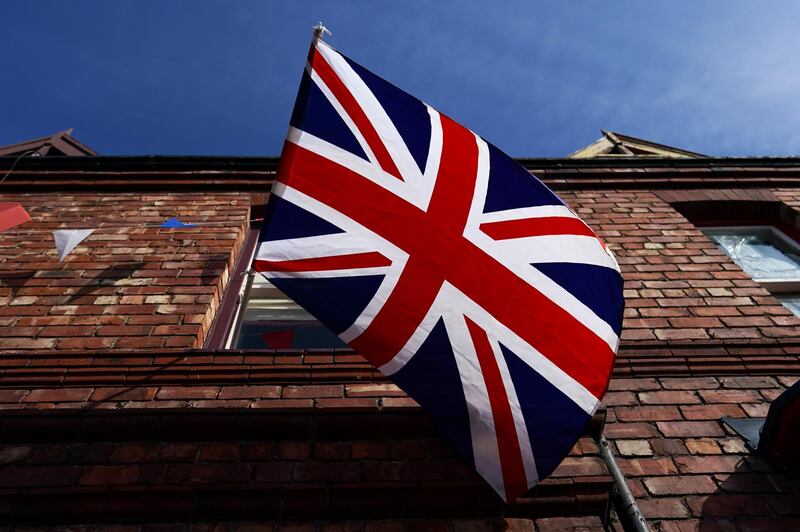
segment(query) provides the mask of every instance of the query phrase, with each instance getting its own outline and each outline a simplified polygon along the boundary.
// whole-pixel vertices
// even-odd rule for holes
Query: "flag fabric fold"
[[[459,451],[504,500],[511,502],[555,469],[580,436],[606,390],[619,341],[623,308],[622,281],[615,257],[593,231],[548,188],[508,156],[466,128],[317,40],[310,49],[253,266],[422,405]]]

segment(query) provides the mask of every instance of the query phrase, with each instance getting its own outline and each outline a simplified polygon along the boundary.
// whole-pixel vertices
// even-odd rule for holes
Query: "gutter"
[[[601,434],[598,443],[599,451],[603,458],[614,480],[614,488],[612,494],[612,501],[625,531],[646,532],[650,531],[634,497],[628,487],[625,477],[621,471],[611,451],[605,436]]]

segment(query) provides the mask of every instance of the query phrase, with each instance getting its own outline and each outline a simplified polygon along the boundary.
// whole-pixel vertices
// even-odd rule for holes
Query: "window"
[[[792,239],[775,227],[767,226],[738,226],[740,227],[704,228],[703,232],[710,238],[747,273],[769,291],[796,315],[800,316],[800,246]]]
[[[244,349],[295,349],[340,348],[346,346],[334,333],[321,324],[312,316],[265,279],[261,274],[249,273],[250,279],[242,294],[242,303],[234,331],[229,341],[231,348]]]
[[[207,349],[326,349],[347,347],[334,333],[322,325],[258,273],[248,271],[257,246],[260,229],[259,224],[252,224],[217,312],[217,316],[203,347]]]

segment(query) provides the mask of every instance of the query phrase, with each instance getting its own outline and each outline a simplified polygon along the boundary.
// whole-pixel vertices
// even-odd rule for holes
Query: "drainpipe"
[[[622,526],[626,531],[643,532],[650,532],[645,520],[636,502],[635,498],[629,490],[626,480],[619,467],[610,449],[605,436],[601,434],[598,443],[599,451],[603,458],[614,480],[614,489],[612,495],[614,502],[614,506],[621,521]]]

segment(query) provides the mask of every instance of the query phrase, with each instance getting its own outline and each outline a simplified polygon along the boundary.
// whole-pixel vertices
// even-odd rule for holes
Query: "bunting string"
[[[28,236],[38,234],[49,234],[53,237],[59,261],[63,261],[76,247],[93,233],[106,230],[135,229],[164,229],[169,230],[216,226],[236,228],[241,226],[243,222],[227,221],[209,221],[187,222],[182,221],[176,217],[172,217],[159,224],[151,223],[132,225],[121,225],[103,221],[93,220],[95,227],[85,228],[66,228],[62,227],[46,229],[32,229],[2,230],[4,216],[8,217],[3,210],[0,214],[0,234],[11,236]],[[6,227],[12,228],[30,220],[27,213],[22,208],[23,217],[18,213],[14,213],[14,220],[10,220]],[[10,213],[17,205],[21,209],[21,204],[0,204],[5,206]],[[248,220],[248,223],[262,221],[263,218]]]
[[[184,225],[178,226],[164,226],[165,221],[160,224],[149,223],[134,225],[107,225],[115,222],[102,222],[96,222],[97,226],[92,228],[86,227],[57,227],[45,229],[19,229],[2,231],[0,235],[22,235],[42,233],[49,234],[56,230],[65,229],[91,229],[98,231],[113,229],[177,229],[212,226],[221,226],[240,227],[242,223],[233,221],[211,222],[188,222]],[[248,222],[258,222],[263,221],[263,218],[248,219]]]

